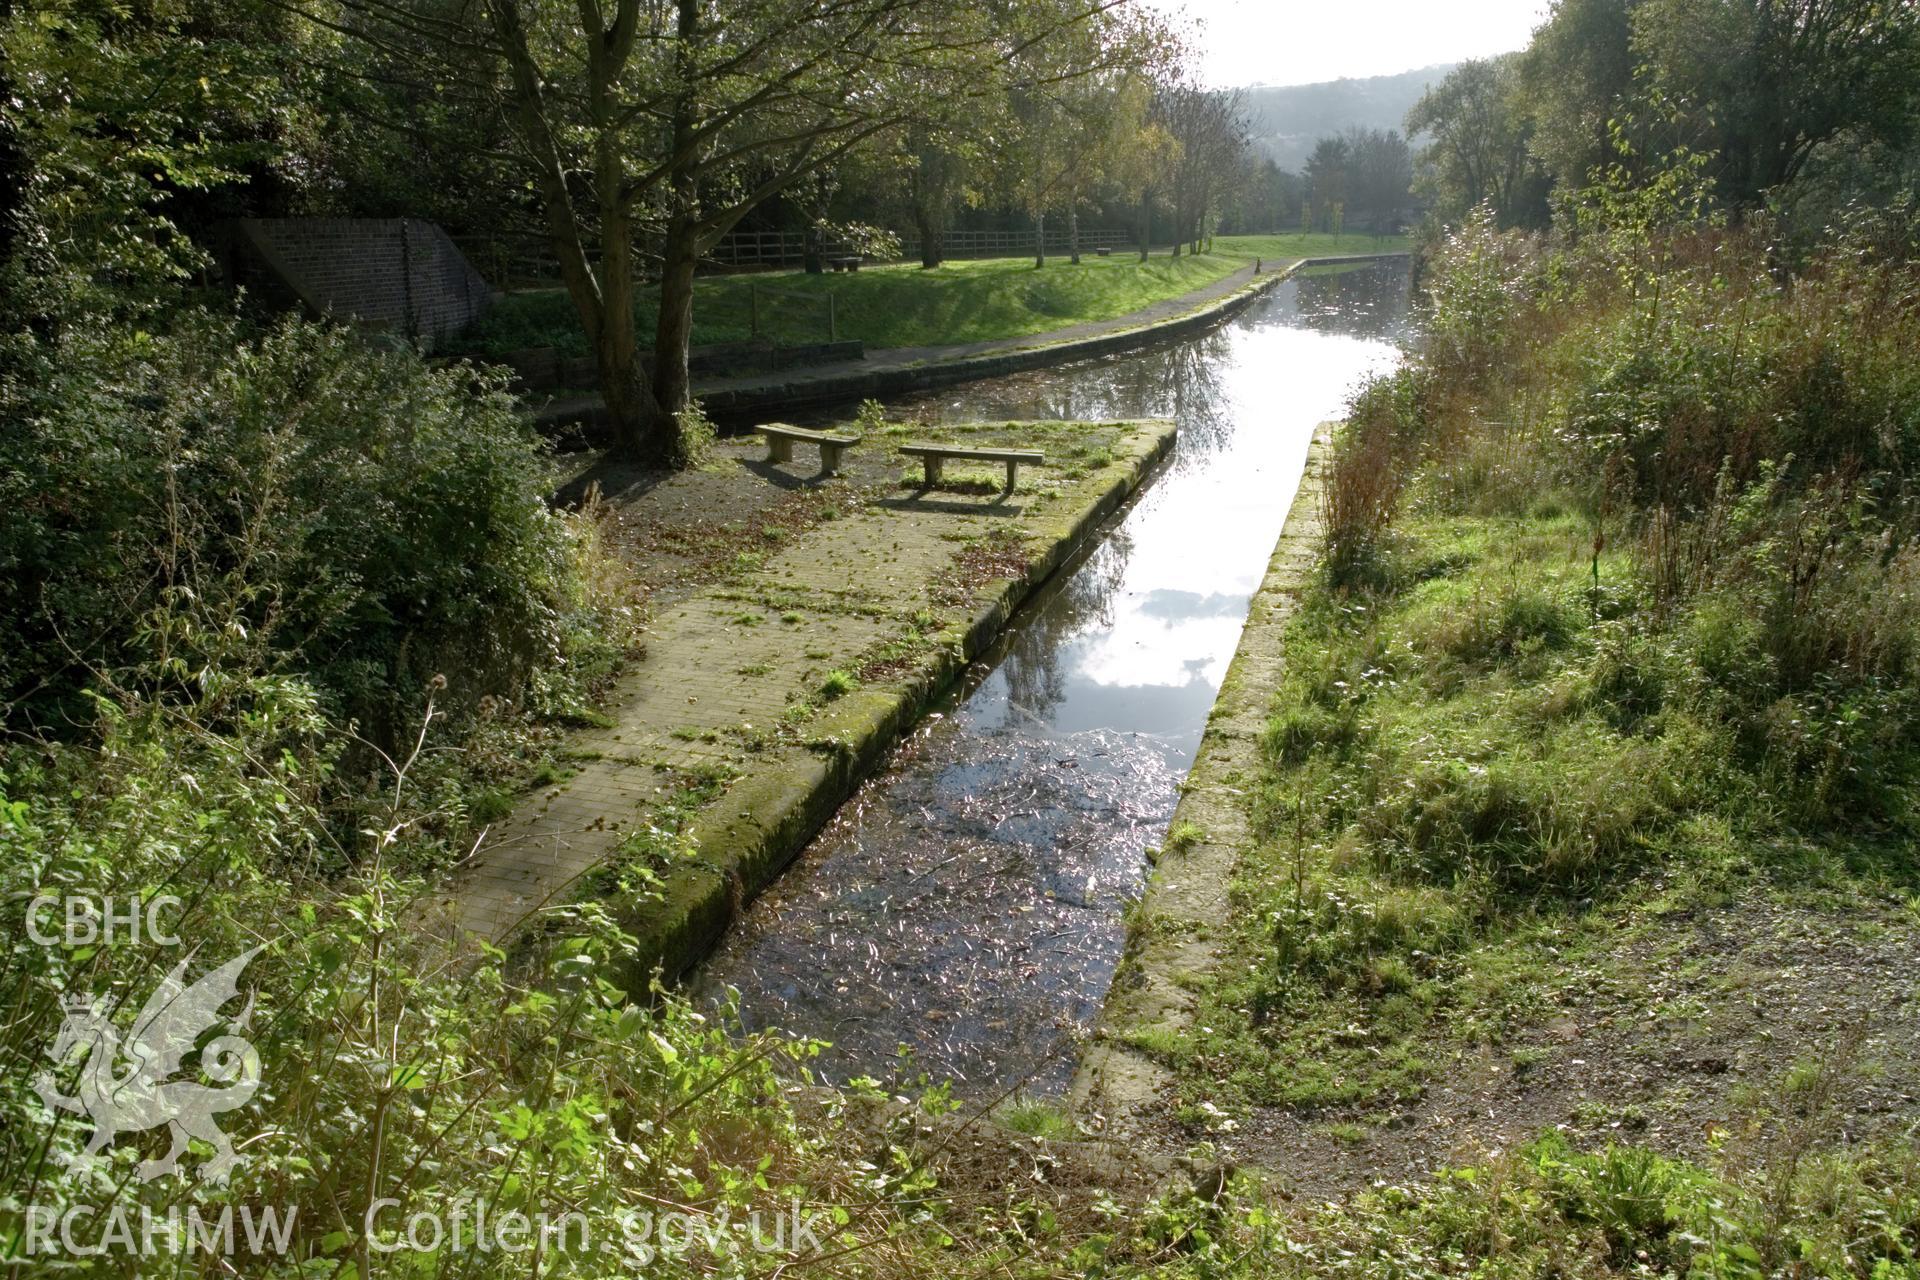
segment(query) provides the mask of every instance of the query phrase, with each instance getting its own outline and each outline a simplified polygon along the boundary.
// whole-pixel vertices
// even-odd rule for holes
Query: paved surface
[[[830,671],[869,671],[868,688],[884,688],[889,676],[872,665],[884,648],[970,622],[968,555],[978,555],[982,536],[997,530],[1030,535],[1084,504],[1163,429],[1095,425],[1080,431],[1086,442],[1138,440],[1119,460],[1074,477],[1057,469],[1022,473],[1020,490],[1010,497],[942,492],[924,495],[906,485],[815,528],[766,556],[761,564],[696,593],[649,620],[644,657],[624,676],[607,708],[613,726],[577,734],[566,751],[578,773],[533,795],[496,828],[440,900],[466,930],[497,942],[542,905],[567,897],[574,882],[607,860],[698,772],[718,769],[734,777],[775,769],[808,751],[806,726]],[[815,468],[805,459],[789,468],[799,477]]]

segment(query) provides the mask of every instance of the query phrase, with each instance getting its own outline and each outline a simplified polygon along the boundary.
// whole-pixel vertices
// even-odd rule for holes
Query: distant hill
[[[1318,138],[1354,127],[1404,129],[1404,117],[1429,86],[1438,83],[1456,64],[1441,64],[1396,74],[1283,87],[1257,86],[1244,89],[1255,145],[1272,156],[1283,169],[1300,170]]]

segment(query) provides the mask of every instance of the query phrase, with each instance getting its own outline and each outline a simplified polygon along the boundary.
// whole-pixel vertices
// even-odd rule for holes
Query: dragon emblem
[[[199,1074],[215,1082],[212,1086],[193,1078],[173,1079],[203,1034],[227,1021],[218,1010],[239,995],[239,975],[262,948],[257,946],[187,985],[184,979],[191,956],[181,960],[148,997],[123,1041],[110,1018],[86,995],[64,998],[65,1018],[49,1055],[59,1067],[85,1056],[74,1097],[57,1093],[52,1072],[41,1072],[33,1087],[50,1110],[81,1113],[93,1121],[93,1132],[84,1150],[68,1163],[77,1177],[119,1136],[165,1126],[170,1130],[171,1148],[163,1157],[141,1163],[138,1173],[143,1182],[175,1171],[192,1138],[213,1146],[215,1154],[198,1168],[200,1179],[221,1184],[241,1160],[214,1117],[243,1105],[257,1092],[261,1063],[252,1043],[232,1031],[247,1029],[253,1006],[252,998],[227,1030],[199,1048]]]

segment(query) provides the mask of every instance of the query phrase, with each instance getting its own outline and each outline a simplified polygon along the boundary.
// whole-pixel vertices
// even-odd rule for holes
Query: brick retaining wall
[[[241,219],[231,224],[227,267],[232,282],[275,304],[302,307],[316,314],[397,333],[430,349],[480,316],[491,302],[494,292],[440,227],[418,219]]]

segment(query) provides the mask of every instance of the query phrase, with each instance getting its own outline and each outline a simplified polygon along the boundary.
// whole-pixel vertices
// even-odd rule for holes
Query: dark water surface
[[[888,406],[943,420],[1175,418],[1178,444],[1167,466],[1019,616],[1004,638],[841,811],[780,882],[759,899],[694,980],[695,992],[711,998],[734,986],[747,1027],[777,1026],[832,1042],[824,1068],[835,1077],[891,1074],[901,1044],[921,1068],[975,1097],[1025,1080],[1035,1094],[1059,1090],[1071,1079],[1078,1045],[1103,1000],[1123,943],[1122,910],[1143,888],[1146,847],[1163,839],[1178,792],[1295,492],[1313,427],[1339,412],[1346,393],[1365,373],[1391,365],[1408,321],[1405,261],[1287,281],[1222,329],[1175,345],[981,382]]]

